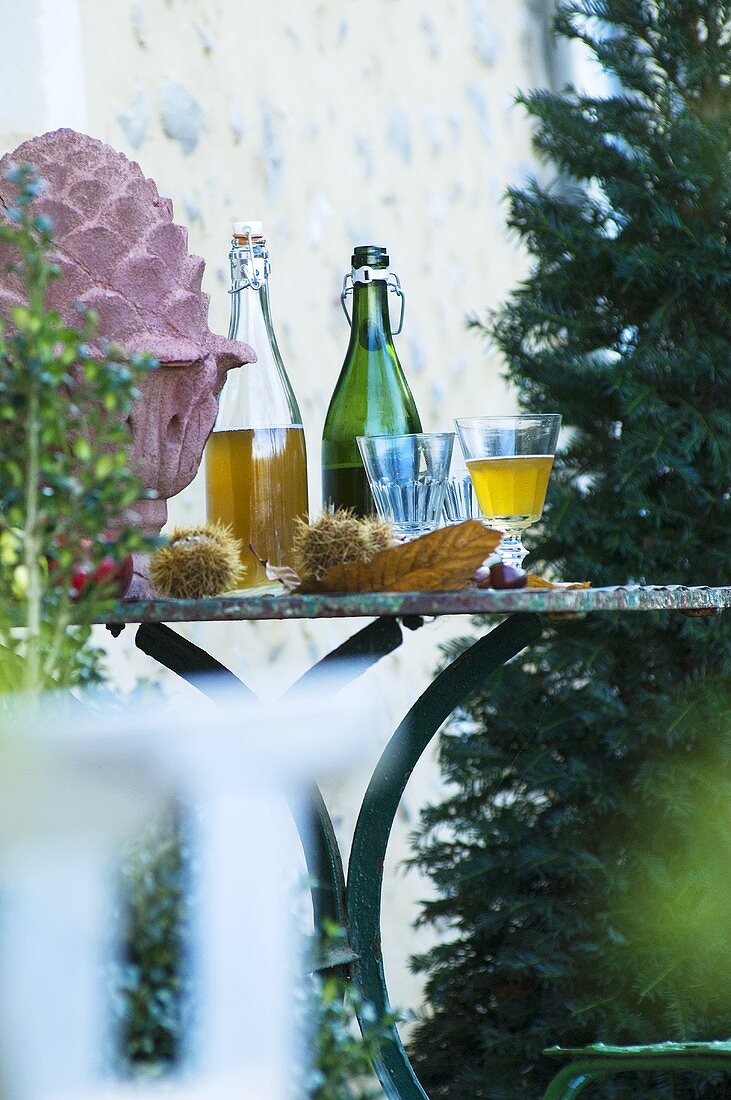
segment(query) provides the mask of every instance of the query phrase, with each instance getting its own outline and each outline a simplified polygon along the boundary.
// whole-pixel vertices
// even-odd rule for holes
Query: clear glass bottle
[[[358,515],[374,514],[375,507],[356,441],[358,435],[406,434],[421,432],[421,421],[395,349],[388,308],[389,290],[395,292],[402,304],[398,335],[403,319],[403,296],[398,278],[389,269],[389,257],[384,247],[360,246],[354,249],[351,273],[345,277],[341,299],[347,316],[346,298],[352,292],[348,282],[352,281],[353,309],[350,340],[343,365],[327,411],[322,440],[322,478],[324,506],[352,508]]]
[[[281,358],[271,319],[268,281],[270,262],[261,221],[234,222],[230,255],[231,277],[231,317],[228,338],[247,342],[257,354],[257,362],[230,370],[220,396],[218,416],[205,453],[207,519],[229,525],[242,544],[242,561],[247,570],[241,587],[251,588],[267,583],[265,573],[248,547],[252,546],[258,557],[275,565],[290,564],[295,518],[308,515],[306,448],[301,415]]]

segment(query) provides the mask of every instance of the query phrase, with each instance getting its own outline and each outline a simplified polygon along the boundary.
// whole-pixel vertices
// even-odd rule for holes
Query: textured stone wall
[[[0,1],[4,34],[0,39],[0,150],[34,133],[63,124],[79,127],[132,155],[173,201],[177,220],[189,226],[191,248],[208,261],[204,287],[211,295],[211,326],[224,334],[228,326],[227,255],[232,218],[263,218],[273,261],[271,284],[274,318],[286,364],[304,415],[309,451],[312,504],[319,499],[319,440],[324,413],[345,353],[348,334],[338,297],[354,243],[385,244],[407,294],[406,324],[397,345],[426,429],[448,429],[455,414],[512,411],[513,402],[500,379],[500,364],[466,328],[465,317],[495,305],[525,272],[525,261],[504,229],[503,189],[534,169],[525,119],[511,104],[515,89],[552,82],[555,63],[546,32],[548,0],[48,0]],[[359,624],[333,623],[196,625],[185,632],[265,692],[276,692]],[[440,643],[467,627],[454,619],[426,626],[370,675],[378,704],[369,759],[343,783],[328,792],[346,846],[368,772],[391,730],[434,672]],[[424,800],[439,798],[439,779],[431,760],[418,768],[400,811],[384,891],[384,946],[393,1002],[408,1007],[418,1004],[419,988],[403,961],[427,942],[409,928],[416,902],[429,885],[397,869],[407,852],[406,837]],[[153,671],[122,637],[113,652],[112,665],[122,680]],[[174,522],[196,521],[204,514],[200,479],[170,507]]]

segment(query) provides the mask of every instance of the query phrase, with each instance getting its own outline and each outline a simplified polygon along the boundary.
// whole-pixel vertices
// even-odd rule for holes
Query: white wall
[[[0,0],[0,151],[33,134],[63,124],[85,129],[136,159],[174,203],[176,219],[189,227],[191,249],[208,261],[204,286],[211,296],[211,327],[225,333],[227,326],[227,255],[232,218],[264,218],[273,262],[271,281],[274,317],[287,368],[302,407],[309,449],[312,502],[319,498],[319,439],[325,411],[349,337],[337,297],[354,243],[385,243],[407,294],[407,316],[397,347],[427,430],[445,428],[458,413],[511,411],[514,404],[500,377],[500,363],[465,326],[465,316],[496,305],[525,273],[525,260],[505,231],[504,188],[534,170],[525,118],[511,104],[515,89],[546,84],[555,62],[546,36],[547,0],[105,0]],[[279,690],[361,623],[197,624],[183,631],[264,692]],[[384,946],[393,1002],[405,1008],[419,1003],[419,983],[403,966],[407,955],[428,943],[428,933],[410,930],[416,903],[430,885],[397,869],[424,800],[439,798],[439,777],[431,760],[419,767],[404,799],[387,868],[384,902]],[[383,719],[374,730],[371,766],[398,720],[434,674],[439,643],[469,628],[463,620],[442,620],[406,637],[404,648],[368,675],[382,702]],[[346,847],[368,774],[365,766],[346,786],[327,793]],[[132,649],[129,629],[113,648],[113,669],[122,680],[158,672]],[[197,482],[170,507],[173,521],[196,521],[204,515],[202,488]]]

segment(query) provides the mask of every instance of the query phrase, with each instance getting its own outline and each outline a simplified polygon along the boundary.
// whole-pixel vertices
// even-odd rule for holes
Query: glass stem
[[[504,534],[500,544],[498,548],[498,552],[503,563],[514,567],[517,569],[522,569],[523,559],[527,556],[527,552],[522,543],[520,532],[510,532]]]

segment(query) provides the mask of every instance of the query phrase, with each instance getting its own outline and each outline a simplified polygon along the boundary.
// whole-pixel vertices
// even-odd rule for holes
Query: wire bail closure
[[[260,269],[257,265],[252,242],[251,226],[246,225],[243,245],[239,245],[237,237],[233,237],[236,242],[232,250],[232,275],[234,283],[228,294],[238,294],[241,290],[250,288],[256,291],[260,290],[269,275],[270,265],[268,254],[264,251],[263,260],[263,278]],[[239,253],[243,250],[243,256]]]
[[[352,319],[347,307],[347,298],[354,293],[354,283],[361,283],[369,285],[375,282],[386,282],[388,291],[395,294],[400,300],[400,313],[398,325],[391,333],[395,336],[402,332],[405,308],[405,296],[401,286],[399,278],[395,273],[381,269],[365,266],[358,268],[352,268],[350,272],[345,275],[340,299],[342,307],[349,325],[352,327]]]

